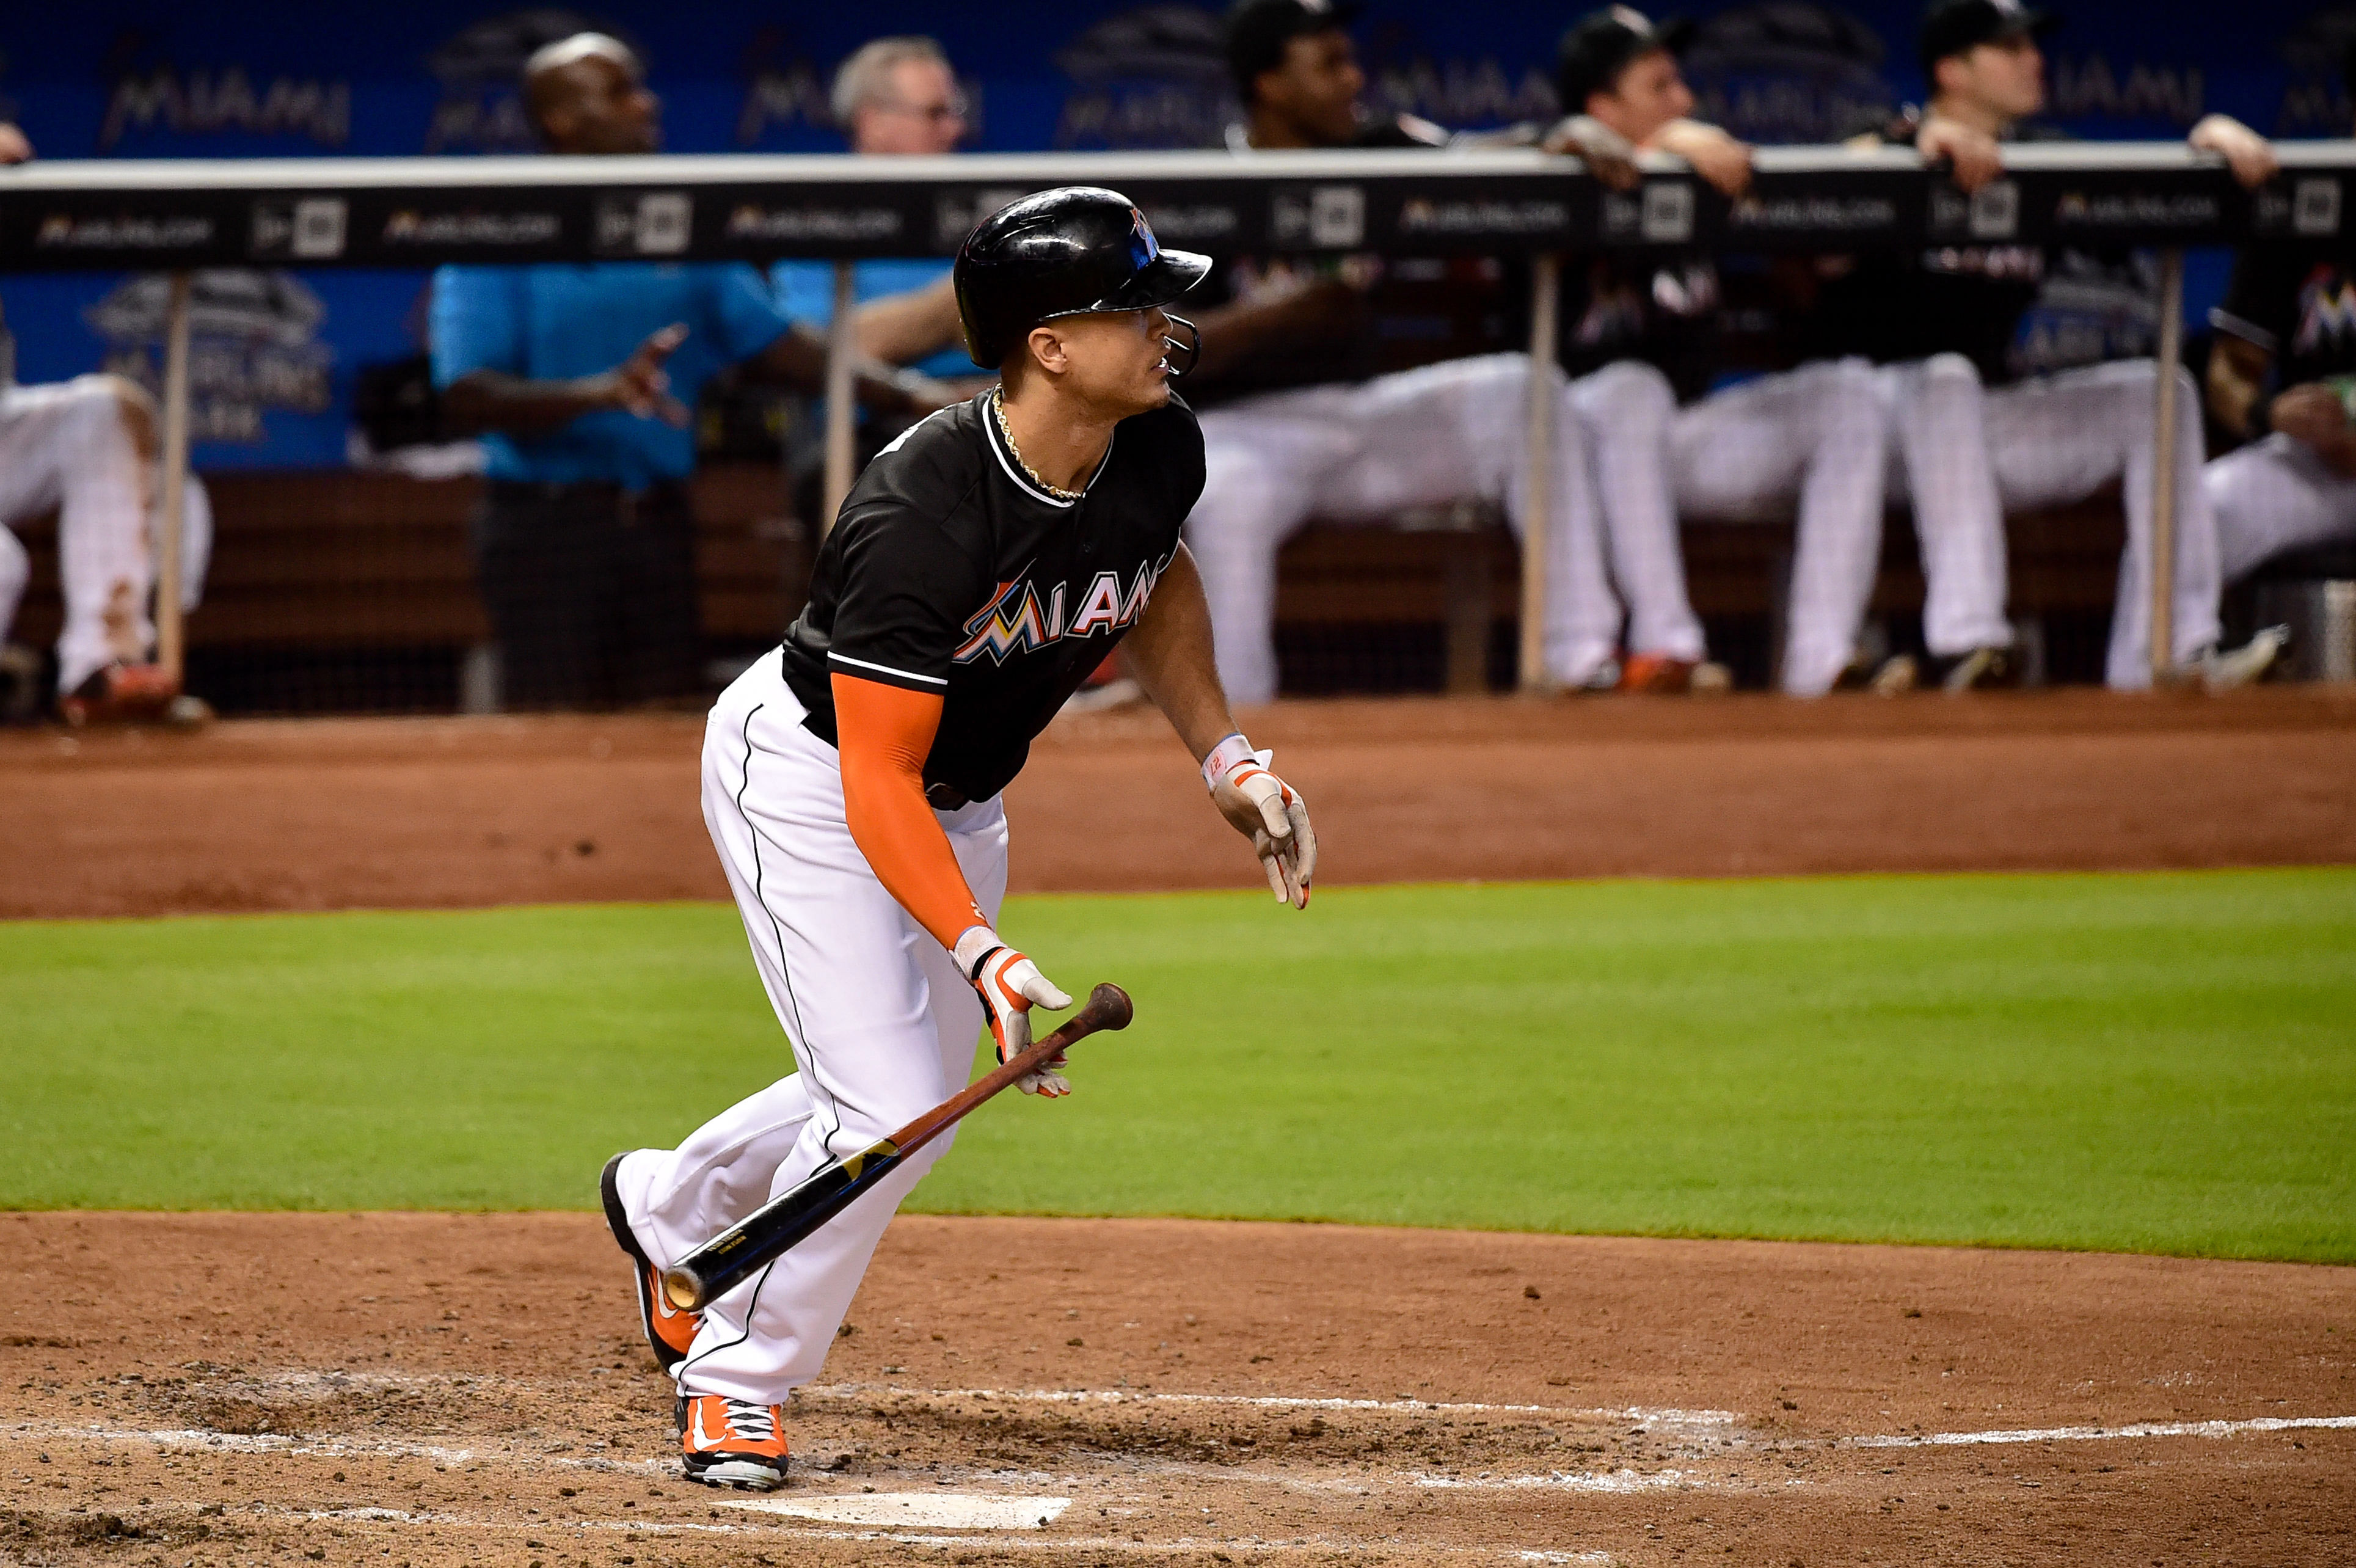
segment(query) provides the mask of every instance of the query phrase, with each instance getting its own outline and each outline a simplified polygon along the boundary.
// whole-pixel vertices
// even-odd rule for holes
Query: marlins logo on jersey
[[[2298,320],[2292,344],[2293,352],[2306,356],[2344,351],[2356,338],[2356,286],[2336,263],[2319,263],[2301,285],[2298,295]]]
[[[1056,583],[1044,603],[1035,586],[1026,579],[1000,584],[994,599],[964,623],[965,639],[953,656],[955,662],[969,663],[985,653],[1000,664],[1012,653],[1035,651],[1065,639],[1082,639],[1131,626],[1144,611],[1161,574],[1167,569],[1174,553],[1141,565],[1133,581],[1125,586],[1117,572],[1098,571],[1075,606],[1067,583]]]

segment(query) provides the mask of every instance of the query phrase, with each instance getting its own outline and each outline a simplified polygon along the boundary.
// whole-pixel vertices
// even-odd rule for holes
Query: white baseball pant
[[[151,541],[155,486],[125,422],[121,381],[93,373],[66,382],[0,388],[0,641],[5,641],[30,575],[27,553],[5,525],[56,510],[59,513],[59,576],[66,617],[57,648],[61,692],[70,692],[109,662],[146,659],[155,639],[148,603],[155,577]],[[212,536],[209,497],[192,474],[184,491],[182,605],[191,610],[198,601]]]
[[[712,1119],[675,1149],[638,1151],[622,1162],[616,1183],[636,1237],[649,1258],[665,1266],[830,1162],[857,1152],[947,1098],[968,1082],[984,1019],[979,998],[943,950],[879,883],[846,826],[838,753],[802,726],[804,713],[770,653],[723,692],[709,717],[702,758],[703,812],[745,924],[755,964],[798,1069]],[[926,1146],[824,1227],[710,1307],[677,1377],[680,1391],[774,1403],[818,1374],[874,1249],[901,1200],[953,1142],[954,1129]],[[1007,826],[997,799],[937,814],[981,908],[994,920],[1006,886]]]
[[[2222,579],[2235,582],[2276,554],[2341,539],[2356,538],[2356,480],[2337,474],[2309,446],[2279,432],[2205,465],[2203,488],[2216,521]]]
[[[1206,486],[1185,527],[1209,604],[1218,672],[1231,702],[1251,705],[1274,699],[1278,675],[1273,637],[1277,554],[1284,542],[1312,518],[1345,523],[1379,523],[1406,509],[1474,498],[1499,500],[1517,535],[1526,526],[1527,356],[1500,353],[1440,363],[1351,385],[1327,385],[1259,395],[1206,411],[1200,416],[1206,447]],[[1582,684],[1616,652],[1619,609],[1605,581],[1585,437],[1557,371],[1556,463],[1547,496],[1546,669],[1563,684]]]
[[[1860,360],[1821,361],[1729,387],[1679,409],[1667,379],[1650,364],[1617,362],[1580,381],[1574,398],[1588,428],[1615,581],[1630,606],[1632,647],[1699,658],[1702,632],[1687,598],[1676,532],[1679,515],[1729,521],[1797,521],[1782,681],[1785,693],[1810,697],[1826,693],[1850,661],[1878,570],[1888,418],[1870,368]]]
[[[2150,575],[2157,401],[2156,361],[2115,360],[1986,390],[1969,360],[1949,355],[1884,370],[1881,382],[1898,436],[1892,462],[1912,499],[1926,576],[1925,642],[1933,654],[1954,655],[2013,640],[2007,616],[2006,510],[2072,504],[2116,480],[2122,487],[2128,537],[2121,560],[2106,662],[2106,684],[2120,691],[2150,685]],[[2190,662],[2221,634],[2218,528],[2201,474],[2203,454],[2200,399],[2190,374],[2179,370],[2171,654],[2178,662]]]

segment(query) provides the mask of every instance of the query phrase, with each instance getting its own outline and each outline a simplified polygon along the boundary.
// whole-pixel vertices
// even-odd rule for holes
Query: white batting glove
[[[1235,828],[1251,839],[1276,900],[1306,908],[1317,854],[1316,841],[1303,797],[1268,768],[1272,751],[1252,750],[1240,735],[1221,742],[1203,765],[1215,806]]]
[[[1073,1006],[1073,999],[1047,980],[1027,956],[1003,943],[991,928],[976,924],[962,934],[954,950],[955,961],[980,996],[1000,1063],[1004,1064],[1033,1044],[1029,1011],[1034,1004],[1058,1011]],[[1070,1093],[1072,1085],[1055,1069],[1066,1064],[1060,1052],[1044,1067],[1016,1080],[1022,1091],[1055,1099]]]

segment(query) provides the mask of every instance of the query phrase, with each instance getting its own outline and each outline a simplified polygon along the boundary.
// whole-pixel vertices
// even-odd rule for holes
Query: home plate
[[[916,1492],[831,1495],[802,1498],[728,1499],[729,1506],[841,1524],[958,1530],[1008,1530],[1043,1527],[1062,1514],[1070,1505],[1069,1498]]]

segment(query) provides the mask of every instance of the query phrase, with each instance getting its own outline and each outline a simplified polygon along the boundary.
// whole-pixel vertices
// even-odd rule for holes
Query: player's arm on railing
[[[945,274],[937,282],[921,288],[879,297],[859,306],[854,318],[854,338],[862,353],[888,364],[905,365],[920,360],[939,350],[961,344],[961,330],[952,278]]]
[[[1752,159],[1750,146],[1719,127],[1698,121],[1683,118],[1670,121],[1653,133],[1644,145],[1649,149],[1668,153],[1684,158],[1698,175],[1727,197],[1740,197],[1748,188],[1752,175]]]
[[[2211,113],[2196,124],[2186,139],[2193,149],[2215,153],[2224,158],[2239,183],[2253,189],[2273,178],[2279,171],[2279,161],[2269,140],[2242,123],[2225,114]]]

